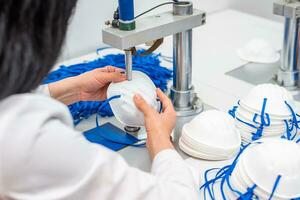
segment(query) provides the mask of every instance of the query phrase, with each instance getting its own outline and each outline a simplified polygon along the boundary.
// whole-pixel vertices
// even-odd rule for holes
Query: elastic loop
[[[258,124],[260,123],[256,121],[256,120],[258,116],[259,115],[255,113],[252,120],[254,123]]]
[[[242,200],[259,199],[257,195],[254,194],[254,192],[257,187],[256,183],[252,186],[247,188],[247,192],[243,193],[232,187],[231,183],[230,182],[230,177],[235,168],[240,157],[244,152],[250,145],[260,144],[263,142],[259,141],[261,142],[255,142],[242,146],[241,150],[235,158],[231,165],[228,165],[220,169],[221,168],[214,168],[206,170],[204,174],[205,183],[200,187],[200,190],[204,189],[204,200],[206,200],[206,192],[208,191],[210,198],[211,199],[215,199],[214,189],[214,185],[217,181],[221,181],[220,187],[222,198],[223,200],[227,200],[224,190],[224,184],[227,184],[228,188],[233,192],[238,195],[237,199]],[[279,175],[276,180],[272,189],[272,193],[270,195],[269,200],[271,200],[274,195],[279,183],[281,176]],[[220,170],[216,173],[215,177],[209,180],[208,178],[208,174],[213,171],[215,171],[216,170]]]
[[[281,175],[278,175],[276,179],[275,183],[272,189],[272,192],[269,198],[269,200],[271,200],[274,195],[275,192],[278,186],[279,182],[281,178]]]
[[[234,119],[236,117],[236,113],[238,106],[233,106],[233,108],[228,111],[228,115],[229,113]]]
[[[115,99],[117,99],[121,97],[121,95],[115,95],[117,96],[113,96],[106,100],[102,102],[103,103],[99,106],[98,111],[96,114],[96,126],[99,127],[98,117],[100,115],[98,114],[100,110],[101,110],[109,104],[109,102]]]

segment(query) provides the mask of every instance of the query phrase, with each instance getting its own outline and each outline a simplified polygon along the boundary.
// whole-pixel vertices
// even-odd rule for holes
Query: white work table
[[[229,71],[237,68],[247,63],[237,57],[236,50],[252,39],[255,38],[263,38],[270,41],[274,45],[276,49],[280,50],[282,42],[283,24],[255,16],[243,13],[233,10],[224,10],[207,16],[207,24],[194,30],[193,35],[193,83],[198,94],[205,103],[212,107],[226,111],[234,105],[240,97],[244,96],[253,86],[253,85],[224,74]],[[146,171],[149,171],[151,163],[148,155],[146,149],[129,147],[119,152],[127,161],[131,165]],[[219,162],[212,162],[191,158],[185,155],[186,161],[195,171],[195,178],[201,183],[203,170],[222,166],[231,161]],[[87,120],[82,121],[76,128],[81,131],[87,130],[95,127],[95,117],[93,116]],[[163,45],[159,50],[163,55],[172,56],[172,38],[168,37]],[[62,63],[67,65],[81,62],[100,57],[94,53]],[[121,126],[113,117],[108,119],[101,119],[100,123],[107,121],[113,121],[114,125]],[[106,50],[105,53],[107,53],[112,50]]]

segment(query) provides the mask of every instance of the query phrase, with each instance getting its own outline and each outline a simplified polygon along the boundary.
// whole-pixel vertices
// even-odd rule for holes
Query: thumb
[[[137,93],[134,97],[134,102],[137,108],[146,116],[148,116],[151,112],[152,114],[153,110],[152,107],[148,105],[146,101],[138,94]]]

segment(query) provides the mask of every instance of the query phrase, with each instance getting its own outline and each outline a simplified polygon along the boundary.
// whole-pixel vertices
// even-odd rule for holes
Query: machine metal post
[[[277,83],[291,90],[297,89],[300,84],[299,76],[300,64],[298,59],[300,51],[299,50],[299,25],[300,11],[299,13],[300,6],[300,2],[296,0],[281,0],[274,3],[274,14],[279,15],[285,17],[283,45],[281,55],[281,63],[278,72],[277,79]]]
[[[173,86],[171,89],[171,97],[173,101],[174,106],[179,116],[187,116],[192,115],[198,113],[202,111],[202,103],[197,97],[194,91],[192,84],[192,29],[190,29],[185,31],[177,33],[173,35],[173,63],[174,71],[173,82]],[[190,2],[183,2],[178,4],[174,4],[173,9],[173,14],[178,16],[191,15],[193,14],[193,4]]]
[[[125,50],[125,63],[126,73],[126,77],[128,81],[132,80],[132,54],[131,50]]]

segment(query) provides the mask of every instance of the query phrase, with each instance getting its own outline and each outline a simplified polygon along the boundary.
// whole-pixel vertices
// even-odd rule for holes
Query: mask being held
[[[159,104],[157,101],[156,88],[154,84],[150,78],[145,74],[141,72],[137,71],[132,72],[133,77],[131,81],[125,81],[117,83],[111,83],[107,91],[107,97],[109,98],[120,95],[120,98],[115,99],[110,102],[110,105],[114,114],[118,121],[127,126],[131,126],[135,127],[144,126],[144,116],[142,112],[136,107],[133,99],[134,95],[138,94],[142,96],[145,101],[155,110],[159,110]]]

